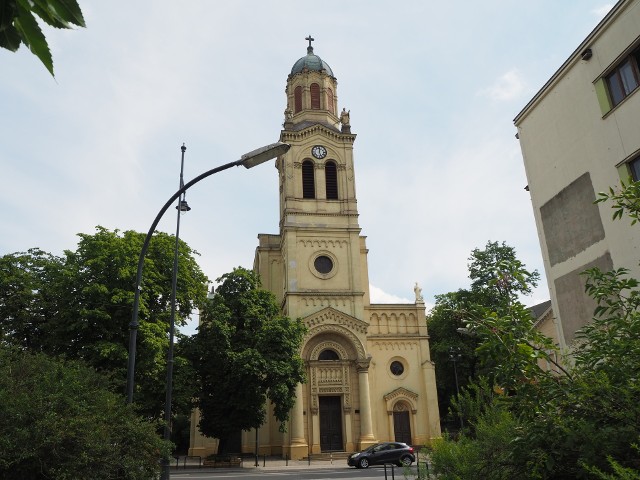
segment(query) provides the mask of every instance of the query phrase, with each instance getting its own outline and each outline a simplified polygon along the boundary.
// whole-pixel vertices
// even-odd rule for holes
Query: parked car
[[[371,465],[382,464],[394,464],[400,466],[410,466],[415,460],[414,449],[406,444],[399,442],[384,442],[373,445],[366,449],[358,453],[354,453],[348,457],[348,465],[358,468],[367,468]]]

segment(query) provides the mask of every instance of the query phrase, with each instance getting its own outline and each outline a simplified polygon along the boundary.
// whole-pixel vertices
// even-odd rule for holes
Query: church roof
[[[330,66],[318,56],[313,53],[313,48],[311,45],[312,38],[308,36],[309,44],[307,48],[307,55],[296,61],[291,70],[291,75],[301,73],[305,68],[311,71],[326,71],[326,73],[332,77],[334,76]]]

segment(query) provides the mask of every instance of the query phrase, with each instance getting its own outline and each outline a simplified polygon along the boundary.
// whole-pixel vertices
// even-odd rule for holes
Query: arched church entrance
[[[358,394],[358,377],[357,368],[358,352],[351,339],[333,329],[324,329],[310,338],[303,349],[303,356],[307,369],[308,382],[306,386],[305,411],[312,413],[307,418],[307,437],[310,444],[312,453],[316,453],[354,450],[354,423],[352,417],[353,409],[359,408],[351,403]]]
[[[343,429],[342,401],[340,396],[319,396],[319,403],[320,439],[320,445],[322,452],[342,451],[344,448],[342,431]]]
[[[395,441],[406,443],[410,445],[414,442],[412,434],[412,423],[414,428],[416,427],[415,420],[417,409],[418,394],[402,387],[400,387],[389,393],[384,396],[390,423],[389,427]]]
[[[410,444],[412,443],[410,419],[410,413],[406,405],[402,402],[398,402],[394,407],[393,418],[395,441]]]

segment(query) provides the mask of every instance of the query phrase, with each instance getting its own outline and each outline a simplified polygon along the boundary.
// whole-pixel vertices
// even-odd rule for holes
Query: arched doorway
[[[410,444],[412,443],[410,419],[410,413],[406,405],[402,402],[398,402],[394,407],[393,415],[394,435],[395,441]]]
[[[342,419],[343,418],[341,396],[319,396],[320,444],[322,452],[343,451],[344,449],[342,430],[343,430]]]
[[[338,326],[324,325],[315,329],[303,349],[308,381],[305,387],[305,409],[309,414],[306,421],[308,439],[312,453],[343,451],[354,451],[354,425],[353,410],[359,408],[359,402],[353,398],[354,388],[357,393],[357,380],[356,362],[358,352],[351,338]]]

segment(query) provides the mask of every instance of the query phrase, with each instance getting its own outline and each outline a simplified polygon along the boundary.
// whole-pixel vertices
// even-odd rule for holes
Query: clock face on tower
[[[315,145],[317,146],[312,147],[311,152],[314,157],[318,159],[322,159],[323,158],[327,155],[327,151],[325,147],[319,145]]]

